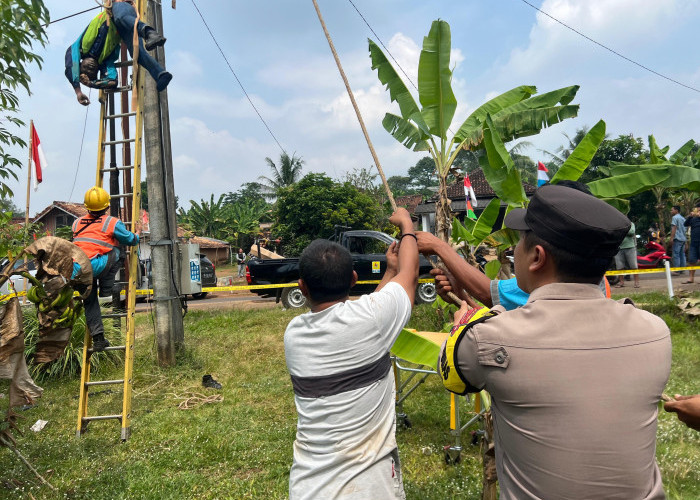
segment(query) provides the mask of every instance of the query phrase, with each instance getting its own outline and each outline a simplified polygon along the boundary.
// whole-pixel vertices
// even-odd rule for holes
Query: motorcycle
[[[670,261],[671,257],[666,252],[665,248],[655,240],[650,240],[644,247],[649,251],[644,255],[637,255],[637,264],[639,269],[647,269],[659,267],[663,267],[665,261]]]

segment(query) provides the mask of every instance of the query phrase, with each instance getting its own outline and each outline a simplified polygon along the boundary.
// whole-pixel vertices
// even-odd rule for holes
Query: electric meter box
[[[180,295],[200,293],[202,291],[201,270],[199,251],[199,244],[179,244],[181,260],[181,284]]]

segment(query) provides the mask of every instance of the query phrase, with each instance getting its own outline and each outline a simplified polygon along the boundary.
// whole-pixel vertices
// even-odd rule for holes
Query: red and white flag
[[[464,182],[464,189],[466,201],[469,202],[470,199],[472,207],[478,207],[476,195],[474,190],[472,187],[468,174],[465,173]]]
[[[32,122],[31,139],[31,158],[32,168],[34,171],[34,190],[36,191],[39,183],[41,183],[43,179],[42,174],[42,169],[46,168],[48,164],[42,148],[41,143],[35,128]]]
[[[549,182],[549,178],[547,174],[548,170],[542,161],[538,161],[537,176],[537,186],[539,187]]]

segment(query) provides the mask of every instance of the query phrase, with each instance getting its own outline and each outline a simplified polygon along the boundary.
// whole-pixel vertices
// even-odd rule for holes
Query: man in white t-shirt
[[[400,207],[389,220],[402,230],[400,245],[392,244],[387,252],[387,270],[375,292],[352,301],[348,300],[350,290],[357,280],[350,253],[344,247],[325,240],[315,240],[303,251],[299,265],[300,272],[299,287],[309,301],[311,311],[290,321],[284,336],[286,362],[292,381],[298,415],[297,434],[294,444],[294,461],[290,472],[289,499],[386,499],[405,498],[395,437],[395,390],[389,350],[410,316],[418,278],[418,258],[417,243],[409,213]]]

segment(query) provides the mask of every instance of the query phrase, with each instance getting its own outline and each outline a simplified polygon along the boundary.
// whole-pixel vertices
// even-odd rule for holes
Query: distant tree
[[[265,188],[261,183],[255,182],[247,182],[249,183],[244,183],[238,191],[225,194],[224,199],[224,204],[245,203],[251,203],[257,201],[265,201],[265,197],[263,193]]]
[[[405,195],[416,194],[416,189],[411,185],[411,181],[410,177],[406,176],[397,176],[399,175],[387,178],[387,182],[394,196],[401,196]]]
[[[0,213],[5,213],[10,212],[14,218],[15,217],[24,216],[24,211],[19,209],[15,204],[13,200],[9,198],[0,198]]]
[[[227,237],[225,239],[230,242],[235,243],[237,247],[247,248],[251,245],[255,237],[260,231],[260,222],[270,219],[271,206],[263,200],[252,200],[250,201],[241,201],[226,206],[225,213],[226,227],[224,231]]]
[[[284,151],[280,156],[279,167],[267,156],[265,160],[272,172],[271,177],[259,176],[260,183],[263,189],[263,194],[269,199],[274,199],[277,195],[279,189],[293,185],[301,176],[302,167],[304,162],[300,157],[296,157],[294,153],[291,157]]]
[[[298,255],[314,238],[329,238],[333,234],[335,225],[349,226],[355,229],[378,229],[376,221],[380,218],[381,207],[369,195],[362,193],[348,182],[342,183],[335,182],[324,174],[310,173],[292,186],[280,189],[275,209],[275,224],[273,228],[274,234],[282,238],[283,251],[286,256]]]
[[[140,184],[141,188],[141,208],[144,210],[148,211],[148,198],[147,181],[143,180]]]
[[[48,42],[44,26],[49,22],[49,12],[43,2],[35,0],[16,0],[12,2],[3,0],[0,7],[0,198],[14,194],[5,181],[11,177],[18,179],[16,171],[22,168],[22,162],[5,151],[7,147],[15,146],[26,147],[26,142],[7,128],[8,123],[19,128],[26,124],[16,117],[19,101],[16,92],[19,87],[24,88],[28,94],[32,94],[29,86],[31,78],[28,72],[34,62],[41,68],[42,58],[31,49],[36,41],[43,46]]]

